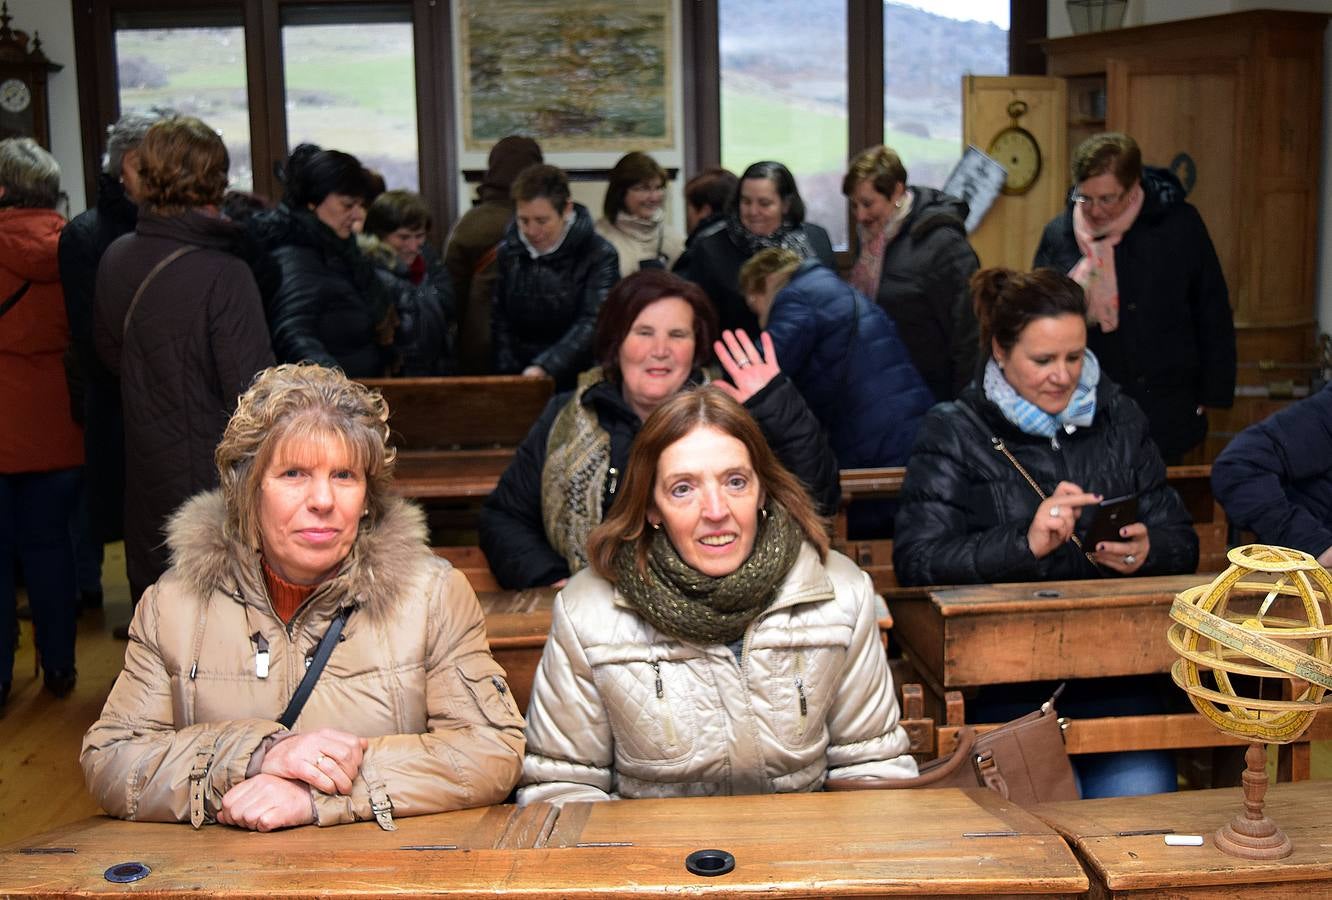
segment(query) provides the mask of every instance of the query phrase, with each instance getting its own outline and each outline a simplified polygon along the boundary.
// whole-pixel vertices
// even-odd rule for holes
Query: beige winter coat
[[[528,710],[527,745],[519,802],[817,791],[828,777],[908,777],[915,774],[882,645],[878,637],[870,579],[847,558],[832,552],[825,567],[806,543],[771,606],[747,628],[739,661],[728,646],[695,644],[665,636],[636,614],[610,584],[588,569],[575,576],[556,599],[551,632],[537,672]]]
[[[604,216],[600,217],[595,224],[595,231],[612,244],[616,250],[619,258],[621,279],[638,271],[643,260],[661,259],[664,269],[669,271],[684,250],[683,237],[666,227],[664,221],[650,223],[620,214],[613,223]]]
[[[277,721],[304,673],[305,663],[341,606],[354,606],[343,635],[292,731],[332,727],[371,739],[350,797],[312,791],[318,825],[373,819],[390,828],[393,815],[416,815],[502,802],[518,778],[524,744],[522,722],[499,666],[489,654],[481,611],[466,578],[428,550],[422,512],[395,498],[379,523],[359,536],[340,573],[313,593],[285,628],[271,610],[257,552],[224,539],[221,494],[208,492],[190,499],[173,518],[168,531],[174,566],[143,596],[132,621],[125,663],[100,717],[85,736],[80,759],[90,791],[107,813],[132,820],[214,822],[223,795],[245,777],[253,755],[269,736],[283,732]],[[258,670],[256,633],[267,641],[270,657],[266,677]]]

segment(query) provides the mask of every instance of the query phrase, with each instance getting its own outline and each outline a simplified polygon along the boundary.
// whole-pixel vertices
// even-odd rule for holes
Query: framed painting
[[[575,5],[563,0],[459,0],[459,38],[464,150],[484,151],[507,134],[524,134],[537,138],[546,152],[581,151],[665,150],[674,146],[672,0],[586,0]]]

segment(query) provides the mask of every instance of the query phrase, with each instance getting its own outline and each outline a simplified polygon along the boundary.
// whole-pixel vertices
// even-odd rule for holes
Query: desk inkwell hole
[[[105,870],[104,877],[108,882],[117,883],[129,883],[138,881],[146,877],[152,872],[147,865],[137,862],[127,862],[114,865]]]
[[[1048,589],[1039,589],[1033,592],[1033,596],[1037,598],[1048,599],[1058,598],[1062,596],[1060,591],[1046,588]]]
[[[730,872],[735,868],[735,857],[727,851],[716,849],[703,849],[691,853],[686,857],[685,864],[687,870],[692,874],[707,877],[721,876]]]

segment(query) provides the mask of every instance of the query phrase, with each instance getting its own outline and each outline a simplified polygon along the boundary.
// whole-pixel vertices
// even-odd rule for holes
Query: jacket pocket
[[[620,646],[613,648],[588,648],[588,656],[596,683],[609,719],[617,756],[634,763],[676,763],[690,758],[694,753],[698,719],[693,682],[697,676],[690,670],[690,660],[651,652],[662,648]]]
[[[751,644],[750,676],[754,691],[754,709],[766,722],[779,742],[788,749],[805,748],[823,739],[826,733],[825,723],[839,687],[838,678],[844,666],[852,629],[840,626],[815,626],[800,633],[784,635],[781,641]]]
[[[506,681],[503,669],[489,656],[474,654],[458,662],[457,666],[465,689],[473,704],[482,714],[488,723],[497,727],[522,727],[523,721]]]

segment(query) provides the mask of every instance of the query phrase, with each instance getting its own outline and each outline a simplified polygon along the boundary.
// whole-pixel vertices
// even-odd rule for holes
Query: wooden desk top
[[[899,640],[920,672],[937,690],[949,690],[974,686],[1054,679],[1099,677],[1167,672],[1175,657],[1165,638],[1171,604],[1177,591],[1212,580],[1210,573],[1179,576],[1023,583],[955,587],[890,598],[895,639]]]
[[[399,820],[398,832],[384,833],[371,822],[322,830],[312,826],[263,836],[213,825],[197,832],[184,825],[151,825],[96,818],[0,849],[0,896],[31,897],[152,892],[158,897],[352,895],[492,897],[506,893],[583,898],[640,897],[669,893],[776,898],[847,896],[975,896],[981,894],[1076,896],[1090,885],[1065,841],[1040,821],[992,793],[942,790],[648,800],[568,805],[561,811],[540,803],[519,811],[510,806]],[[736,856],[735,871],[713,878],[692,875],[683,866],[687,853],[702,848],[727,849]],[[131,859],[148,864],[153,874],[128,888],[105,881],[106,868]],[[23,853],[23,849],[68,847],[73,853]],[[1004,836],[963,837],[972,832],[1003,832]],[[411,849],[442,845],[458,849]]]
[[[1191,898],[1332,897],[1332,780],[1273,784],[1266,795],[1266,811],[1286,833],[1294,845],[1294,853],[1286,859],[1268,862],[1243,860],[1222,853],[1215,847],[1214,832],[1242,810],[1241,788],[1237,788],[1041,805],[1030,810],[1063,834],[1076,849],[1094,883],[1093,896]],[[1162,835],[1122,836],[1118,832],[1168,827],[1182,834],[1201,834],[1204,847],[1166,847]]]

